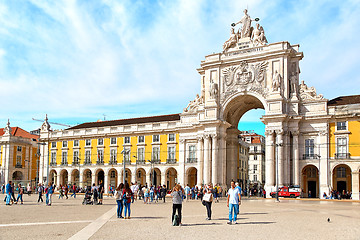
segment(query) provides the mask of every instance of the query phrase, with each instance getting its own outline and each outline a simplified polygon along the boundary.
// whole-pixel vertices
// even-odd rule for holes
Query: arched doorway
[[[138,170],[137,168],[136,175],[136,180],[138,184],[145,185],[146,181],[146,173],[144,169],[143,168],[139,168]]]
[[[317,167],[316,167],[313,165],[308,165],[304,167],[302,171],[302,188],[304,196],[305,197],[309,197],[314,198],[319,197],[319,173]]]
[[[60,172],[60,184],[62,185],[66,185],[68,182],[68,171],[64,169]]]
[[[56,170],[51,170],[49,174],[49,178],[50,182],[57,184],[57,175]]]
[[[96,185],[100,185],[101,183],[104,184],[104,180],[105,176],[104,171],[102,169],[98,169],[96,172],[96,176],[95,174],[96,177],[95,182],[96,180]]]
[[[160,169],[156,168],[154,168],[150,170],[150,179],[151,185],[158,186],[160,183],[161,185],[161,173]]]
[[[130,184],[131,182],[131,178],[132,174],[130,169],[126,168],[125,171],[125,184],[126,182]]]
[[[341,165],[337,165],[333,170],[333,189],[338,191],[341,195],[342,194],[344,190],[346,194],[347,191],[352,191],[352,186],[351,171],[350,167],[344,164],[339,164]]]
[[[186,172],[187,178],[187,183],[190,187],[194,187],[196,185],[197,181],[197,169],[195,167],[191,167],[187,169],[187,174]]]
[[[244,94],[240,93],[230,98],[224,102],[224,109],[223,116],[224,120],[230,124],[231,126],[226,129],[226,179],[224,179],[228,185],[232,181],[238,181],[238,173],[240,168],[239,155],[239,146],[240,148],[238,137],[240,133],[239,128],[238,130],[240,120],[244,114],[253,109],[265,109],[264,106],[265,102],[263,98],[252,93]]]
[[[85,186],[91,186],[92,184],[92,173],[90,169],[85,169],[83,172],[83,182]]]
[[[177,172],[174,168],[170,168],[168,169],[167,169],[165,174],[166,180],[166,185],[168,189],[172,189],[175,185],[177,181]]]
[[[117,169],[112,168],[111,170],[110,168],[108,175],[108,180],[110,181],[108,181],[110,185],[116,188],[118,185],[117,178],[118,180],[118,174],[116,170]]]
[[[12,176],[13,180],[18,181],[24,180],[23,179],[23,173],[20,171],[15,171]]]
[[[76,183],[77,186],[80,186],[79,170],[78,169],[74,169],[71,174],[71,184]]]

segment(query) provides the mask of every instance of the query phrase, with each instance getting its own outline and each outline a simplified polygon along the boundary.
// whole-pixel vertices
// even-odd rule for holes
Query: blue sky
[[[1,95],[0,126],[4,126],[9,117],[12,126],[20,126],[29,131],[42,125],[31,118],[43,119],[47,112],[50,121],[68,124],[74,124],[101,119],[106,115],[106,119],[115,119],[165,114],[178,113],[200,92],[200,77],[196,70],[206,54],[222,51],[222,44],[228,37],[230,24],[241,19],[243,9],[248,7],[251,18],[259,17],[269,42],[288,41],[292,44],[299,44],[305,56],[301,63],[301,79],[329,99],[339,96],[359,94],[360,78],[358,72],[360,46],[357,42],[360,37],[360,5],[358,1],[238,1],[191,0],[185,1],[125,1],[96,0],[82,1],[69,0],[57,1],[36,0],[26,1],[0,1],[0,83]],[[260,111],[250,111],[241,119],[240,128],[254,129],[261,134],[264,130],[259,118],[264,113]],[[62,126],[53,125],[54,129]]]

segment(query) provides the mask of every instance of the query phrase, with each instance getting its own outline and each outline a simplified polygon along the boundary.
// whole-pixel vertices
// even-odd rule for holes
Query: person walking
[[[123,192],[123,200],[125,208],[125,212],[124,213],[125,219],[130,219],[131,209],[130,211],[131,200],[133,196],[133,194],[128,183],[126,181],[125,186]]]
[[[184,190],[185,190],[186,198],[187,202],[188,201],[190,197],[190,193],[191,189],[189,186],[189,184],[187,184],[187,185]]]
[[[163,203],[165,203],[166,193],[167,195],[167,190],[165,185],[164,184],[160,190],[160,193],[163,200]]]
[[[69,188],[67,184],[65,184],[64,190],[64,194],[66,198],[67,200],[68,198],[68,196]]]
[[[21,203],[22,205],[23,203],[23,198],[24,190],[21,185],[22,184],[18,184],[18,196],[16,200],[16,203],[19,202],[20,199]]]
[[[63,188],[61,184],[60,183],[59,190],[59,195],[58,199],[62,198],[62,200],[64,196],[63,192]]]
[[[211,212],[211,207],[213,200],[213,189],[211,184],[208,185],[208,186],[204,188],[203,204],[206,206],[207,212],[207,216],[206,220],[211,220],[211,216],[212,210]]]
[[[183,198],[183,193],[179,184],[176,184],[171,193],[173,204],[172,218],[172,222],[174,222],[174,219],[176,211],[177,211],[179,218],[179,226],[183,225],[182,224],[181,219],[182,221],[182,214],[181,216]]]
[[[15,183],[12,183],[11,193],[12,199],[12,203],[16,203],[14,204],[18,203],[16,202],[15,193]]]
[[[97,205],[101,205],[103,204],[103,200],[104,186],[101,180],[98,188],[98,201],[99,201]]]
[[[238,188],[235,187],[235,183],[233,180],[231,183],[231,187],[228,191],[227,203],[227,207],[229,207],[229,222],[226,223],[231,224],[237,224],[237,215],[239,212],[239,205],[241,205],[241,195]]]
[[[43,188],[41,183],[39,183],[38,186],[38,194],[39,198],[38,196],[38,201],[39,203],[41,199],[41,202],[43,202],[43,198],[42,197],[44,189]]]
[[[115,194],[115,198],[118,206],[117,209],[117,217],[119,218],[123,218],[122,213],[124,204],[123,203],[123,196],[124,184],[122,183],[120,183],[118,187],[116,189]]]
[[[48,186],[45,191],[46,195],[46,204],[47,206],[51,206],[52,202],[53,187],[51,183],[49,183]]]
[[[9,181],[8,185],[7,183],[5,188],[6,198],[5,196],[6,201],[6,205],[10,206],[11,205],[10,202],[11,198],[12,186],[12,181]]]
[[[31,188],[30,183],[28,183],[27,188],[27,193],[29,197],[31,194]]]
[[[72,187],[72,190],[73,192],[70,197],[73,197],[73,195],[75,199],[76,197],[76,192],[77,186],[76,188],[76,183],[74,183]]]

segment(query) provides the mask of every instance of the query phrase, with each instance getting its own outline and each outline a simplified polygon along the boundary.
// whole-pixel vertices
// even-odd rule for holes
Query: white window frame
[[[140,135],[139,137],[138,135],[138,143],[145,143],[145,136],[144,135]],[[142,141],[141,142],[141,140],[142,140]]]
[[[145,148],[143,147],[139,148],[137,150],[137,160],[140,161],[145,161]]]
[[[160,147],[158,146],[154,146],[152,149],[152,155],[151,159],[156,161],[160,160]]]
[[[79,145],[79,140],[74,140],[73,145],[74,143],[74,147],[78,147]]]
[[[78,150],[74,150],[73,153],[73,162],[79,164],[80,161],[79,156],[79,151]]]
[[[22,152],[22,146],[17,146],[17,152]]]
[[[56,151],[52,151],[51,154],[51,163],[54,164],[56,163],[56,158],[57,152]]]
[[[57,142],[52,142],[51,145],[52,148],[56,148],[57,146]]]
[[[98,138],[98,142],[97,140],[99,146],[103,146],[104,144],[104,139],[102,138]]]
[[[85,146],[91,146],[91,139],[85,139]]]
[[[348,136],[337,136],[336,139],[336,148],[335,150],[338,157],[339,158],[346,158],[347,154],[349,153],[349,149]],[[345,144],[343,142],[339,147],[339,141],[340,139],[344,140]],[[342,155],[342,156],[340,155],[341,153]]]
[[[63,148],[67,148],[68,146],[68,142],[66,141],[62,141],[62,146]]]
[[[64,164],[68,164],[68,156],[67,151],[63,151],[62,153],[62,157],[61,155],[62,159],[61,163]]]
[[[111,137],[110,140],[110,144],[112,145],[116,145],[117,143],[117,138],[115,137]],[[114,141],[113,142],[113,140],[114,140]]]
[[[174,133],[170,133],[169,135],[168,133],[168,141],[171,142],[175,142],[176,140],[176,135]],[[172,135],[173,139],[170,138]]]
[[[168,159],[171,160],[175,160],[176,158],[176,147],[174,146],[168,146]]]
[[[104,163],[104,150],[100,149],[98,149],[97,152],[97,161],[100,163]]]
[[[348,129],[347,122],[348,121],[338,121],[340,122],[336,122],[336,131],[346,131]],[[340,128],[340,130],[338,124],[342,124],[340,123],[344,123],[344,125],[341,125]],[[342,129],[343,128],[345,129]]]
[[[192,145],[194,144],[188,146],[189,152],[189,159],[194,160],[196,159],[196,145]]]
[[[110,161],[113,162],[117,162],[117,153],[116,149],[110,149]]]
[[[159,143],[160,141],[160,135],[156,134],[154,135],[153,136],[153,143]]]
[[[309,138],[305,139],[305,148],[304,150],[305,158],[308,159],[314,158],[315,154],[314,156],[315,150],[315,140],[312,138]]]
[[[91,163],[91,151],[89,150],[85,150],[85,163]]]

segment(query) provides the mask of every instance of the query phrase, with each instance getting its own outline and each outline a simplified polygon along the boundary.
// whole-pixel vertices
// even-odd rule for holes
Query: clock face
[[[234,27],[235,27],[235,23],[232,23],[231,26]]]

